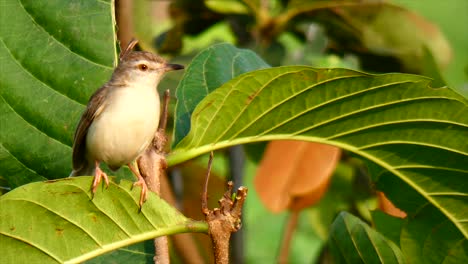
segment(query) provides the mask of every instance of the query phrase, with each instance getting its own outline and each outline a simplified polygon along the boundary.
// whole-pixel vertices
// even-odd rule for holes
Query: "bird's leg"
[[[101,170],[99,164],[100,164],[99,161],[95,161],[95,168],[94,179],[92,185],[92,190],[93,196],[96,191],[98,186],[101,181],[102,177],[104,180],[106,185],[106,189],[109,185],[109,182],[107,174]]]
[[[140,196],[140,199],[139,204],[141,209],[144,202],[145,202],[147,198],[147,194],[148,188],[144,179],[139,172],[132,163],[128,163],[130,164],[127,164],[130,169],[138,179],[138,181],[133,184],[133,186],[138,185],[140,185],[142,188]]]

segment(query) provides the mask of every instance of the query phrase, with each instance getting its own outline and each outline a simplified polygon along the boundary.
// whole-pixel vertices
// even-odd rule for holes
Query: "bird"
[[[79,121],[75,132],[72,150],[72,165],[73,169],[70,176],[78,176],[93,175],[94,177],[91,187],[92,197],[103,179],[107,187],[109,183],[108,175],[100,168],[100,163],[105,163],[114,172],[124,165],[128,166],[138,180],[133,186],[141,185],[140,204],[140,209],[147,198],[147,187],[145,181],[133,163],[146,149],[152,141],[157,130],[160,116],[160,100],[157,87],[165,72],[183,69],[184,66],[177,64],[171,64],[161,57],[150,52],[132,50],[138,41],[133,39],[121,54],[119,62],[110,79],[92,95]]]

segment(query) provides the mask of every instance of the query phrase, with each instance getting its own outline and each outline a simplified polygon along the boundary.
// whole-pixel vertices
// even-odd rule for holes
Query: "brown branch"
[[[229,242],[231,234],[239,230],[241,226],[241,220],[242,208],[246,198],[248,189],[242,186],[238,189],[234,201],[232,199],[233,184],[230,180],[227,184],[227,190],[219,201],[220,208],[216,208],[210,211],[207,206],[207,202],[208,198],[207,189],[213,159],[213,155],[211,152],[204,189],[202,196],[202,211],[209,226],[209,232],[213,245],[214,256],[216,264],[229,264]]]
[[[159,195],[160,195],[160,180],[165,174],[167,167],[165,148],[167,142],[167,138],[165,134],[167,119],[168,111],[167,111],[170,99],[169,95],[169,91],[167,90],[164,95],[163,108],[162,115],[159,122],[160,126],[157,131],[152,143],[145,152],[139,157],[137,161],[139,169],[147,184],[149,189]]]
[[[118,38],[120,42],[122,51],[125,47],[123,46],[131,41],[134,34],[132,13],[133,11],[133,0],[119,0],[115,2],[116,10],[115,8],[116,14],[115,13],[118,30],[117,31]]]
[[[169,103],[170,99],[170,93],[167,89],[164,94],[161,117],[159,123],[159,127],[151,146],[147,150],[138,160],[138,165],[142,175],[144,177],[150,191],[153,191],[172,205],[176,204],[174,195],[171,191],[165,172],[166,172],[167,165],[165,157],[165,147],[167,143],[167,138],[165,132],[167,124]],[[181,252],[187,253],[190,258],[189,260],[185,259],[186,255],[181,256],[185,263],[202,263],[205,261],[199,253],[193,237],[191,234],[180,234],[172,237],[175,247]],[[154,259],[155,263],[169,263],[169,259],[168,242],[167,237],[159,237],[154,240],[156,253]]]
[[[170,238],[174,247],[179,254],[182,263],[191,264],[197,264],[206,262],[202,256],[197,246],[196,241],[192,233],[187,233],[183,234],[172,235]],[[176,205],[176,199],[174,194],[172,191],[167,177],[163,177],[160,179],[161,185],[161,197],[170,204],[174,206]]]
[[[167,166],[165,148],[167,141],[165,133],[167,119],[169,99],[169,91],[167,90],[164,95],[164,98],[162,115],[160,119],[160,126],[157,131],[152,143],[144,153],[139,157],[137,161],[140,172],[143,178],[144,178],[149,190],[159,195],[161,192],[161,178],[165,177],[165,173]],[[169,264],[170,262],[167,237],[159,237],[154,239],[155,247],[155,253],[154,262],[160,264]]]
[[[168,114],[168,110],[170,98],[170,91],[171,90],[167,89],[164,94],[163,109],[159,123],[159,125],[158,129],[164,132],[165,132],[167,124]]]

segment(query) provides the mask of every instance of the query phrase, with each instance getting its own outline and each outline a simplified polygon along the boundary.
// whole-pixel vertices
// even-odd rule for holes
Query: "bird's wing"
[[[83,169],[83,167],[87,165],[86,152],[86,136],[89,128],[94,119],[102,112],[106,105],[104,103],[104,99],[110,88],[105,85],[92,95],[84,113],[82,115],[78,125],[76,129],[75,134],[73,146],[73,154],[72,158],[73,164],[73,170],[76,171]]]

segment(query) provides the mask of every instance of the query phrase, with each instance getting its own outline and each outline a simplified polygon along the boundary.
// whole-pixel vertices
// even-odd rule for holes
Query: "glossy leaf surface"
[[[29,182],[68,176],[71,170],[71,145],[75,127],[90,95],[111,76],[116,56],[112,1],[59,1],[12,0],[2,2],[0,10],[0,144],[0,175],[6,179],[10,187],[16,187]]]
[[[193,221],[185,217],[153,193],[149,193],[148,198],[139,213],[139,204],[140,188],[136,187],[132,189],[132,183],[128,181],[122,181],[118,184],[111,182],[109,188],[99,188],[93,198],[89,190],[92,181],[92,177],[78,177],[52,182],[41,182],[24,185],[0,197],[0,245],[0,254],[4,263],[24,263],[32,261],[39,263],[78,263],[88,259],[125,246],[160,236],[184,232],[207,232],[207,223]]]
[[[175,148],[169,159],[169,164],[175,164],[209,151],[239,144],[261,141],[287,139],[312,141],[334,145],[353,152],[388,172],[383,175],[375,174],[374,180],[396,206],[410,212],[405,204],[412,203],[414,207],[430,204],[442,214],[445,220],[451,222],[463,237],[468,237],[468,227],[465,220],[468,209],[466,199],[468,191],[464,183],[468,172],[466,167],[468,153],[468,110],[465,99],[447,88],[432,88],[428,79],[416,75],[397,74],[371,75],[344,69],[319,69],[303,66],[290,66],[262,70],[246,73],[230,81],[208,95],[197,107],[192,116],[192,130]],[[398,185],[384,184],[386,180],[399,181]],[[420,197],[415,200],[407,197]],[[405,199],[398,199],[402,194]]]
[[[177,101],[175,113],[175,125],[173,145],[179,143],[181,139],[187,135],[190,130],[190,118],[193,111],[201,100],[218,87],[235,77],[243,73],[258,69],[270,67],[259,56],[250,50],[239,49],[229,44],[218,44],[206,49],[195,57],[185,72],[184,76],[177,89],[176,93]]]
[[[379,233],[371,228],[365,223],[358,218],[346,212],[341,212],[332,225],[330,235],[330,250],[336,263],[406,263],[400,250],[394,243],[387,239]]]

